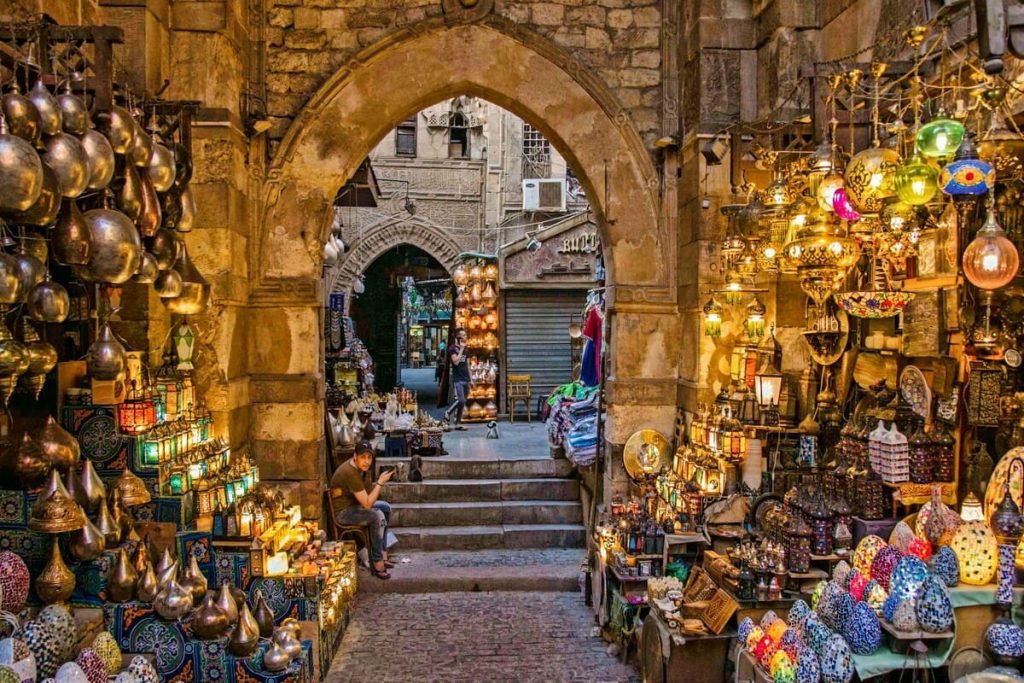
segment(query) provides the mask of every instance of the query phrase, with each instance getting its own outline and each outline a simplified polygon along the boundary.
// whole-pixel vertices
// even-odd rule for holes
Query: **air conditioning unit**
[[[523,210],[530,211],[559,211],[564,212],[566,208],[566,184],[564,179],[524,179],[522,182]]]

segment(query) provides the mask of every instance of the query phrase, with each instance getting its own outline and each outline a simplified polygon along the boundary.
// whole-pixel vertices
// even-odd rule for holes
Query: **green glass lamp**
[[[965,130],[963,124],[946,117],[945,112],[941,111],[937,117],[920,128],[916,137],[917,148],[925,157],[934,159],[947,160],[953,157],[964,138]]]
[[[897,171],[895,178],[895,186],[896,192],[901,201],[912,206],[923,206],[932,200],[938,191],[938,172],[936,168],[927,162],[920,152],[916,151]]]

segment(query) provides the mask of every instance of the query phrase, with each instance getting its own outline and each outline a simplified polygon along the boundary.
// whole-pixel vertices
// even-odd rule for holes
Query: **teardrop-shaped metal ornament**
[[[136,223],[142,236],[147,237],[153,236],[161,226],[161,213],[160,202],[153,184],[150,178],[144,176],[141,180],[142,194],[142,208],[139,219]]]
[[[108,324],[104,323],[100,328],[96,341],[89,348],[86,355],[86,367],[89,374],[93,379],[103,381],[113,381],[123,378],[126,366],[126,353],[123,345],[119,342]]]
[[[36,440],[48,461],[62,474],[72,472],[77,465],[80,457],[80,446],[78,440],[60,426],[52,416],[48,416],[44,426],[37,435]]]
[[[159,584],[153,566],[148,564],[140,574],[136,587],[137,598],[141,601],[146,602],[153,602],[159,590]]]
[[[58,178],[52,169],[46,163],[41,163],[42,177],[42,184],[40,193],[35,201],[27,210],[14,213],[11,217],[11,222],[16,225],[28,225],[46,227],[53,225],[59,216],[63,198]]]
[[[232,632],[228,642],[228,651],[236,657],[249,657],[255,652],[259,644],[259,631],[254,619],[247,605],[243,605],[240,611],[238,623]]]
[[[81,529],[70,534],[68,548],[75,560],[84,562],[93,560],[101,556],[106,547],[105,539],[103,534],[89,518]],[[73,476],[68,480],[74,480]]]
[[[78,137],[65,133],[59,133],[48,140],[46,144],[46,150],[41,159],[53,170],[57,177],[62,196],[69,198],[74,198],[80,195],[87,187],[90,177],[87,155],[83,146]]]
[[[172,268],[177,259],[178,249],[178,241],[172,231],[167,229],[161,229],[153,236],[149,242],[149,250],[155,257],[159,270],[164,271]]]
[[[43,162],[30,143],[15,135],[10,134],[5,121],[0,117],[0,211],[12,212],[25,211],[32,207],[41,194],[44,180],[42,167]]]
[[[148,176],[157,192],[166,192],[174,185],[176,170],[173,154],[167,147],[154,138],[153,149],[148,168]]]
[[[193,555],[190,557],[188,566],[181,581],[182,585],[192,592],[194,602],[198,602],[207,593],[208,581],[206,577],[199,568],[197,558]]]
[[[96,525],[104,537],[106,545],[111,548],[116,547],[120,541],[121,531],[119,526],[111,514],[106,500],[104,499],[100,502],[97,517]]]
[[[57,96],[58,103],[61,111],[61,121],[64,132],[74,135],[83,135],[89,128],[90,122],[89,111],[82,99],[70,92],[64,92]]]
[[[148,168],[153,152],[153,142],[152,138],[142,126],[137,123],[134,128],[132,141],[129,149],[126,155],[128,162],[137,167],[144,168]]]
[[[46,604],[60,603],[68,600],[73,592],[75,585],[75,577],[64,561],[60,551],[58,539],[54,536],[50,561],[35,579],[35,589],[41,600]]]
[[[106,586],[108,597],[115,602],[127,602],[135,596],[138,574],[130,562],[125,548],[121,547],[118,552],[116,560],[106,575]]]
[[[134,282],[142,284],[149,284],[154,282],[160,271],[157,265],[156,259],[151,253],[144,251],[141,258],[139,268],[134,277]]]
[[[41,134],[41,118],[38,110],[31,99],[21,94],[19,90],[15,89],[3,95],[2,100],[3,113],[11,133],[25,140],[34,147],[39,143]]]
[[[194,196],[191,186],[187,186],[181,193],[180,200],[180,215],[177,222],[177,229],[181,232],[188,232],[193,230],[196,213],[196,205]]]
[[[221,608],[216,606],[212,592],[207,594],[193,614],[191,624],[193,633],[199,640],[208,640],[221,637],[231,625],[227,616]]]
[[[87,511],[95,511],[99,509],[101,504],[105,499],[106,493],[106,488],[102,480],[98,475],[90,458],[84,458],[80,479],[80,487],[88,504],[84,506]]]
[[[65,321],[70,311],[70,298],[66,289],[59,283],[50,279],[47,273],[43,281],[38,283],[27,293],[25,310],[33,320],[49,323],[60,323]]]
[[[238,620],[239,614],[238,606],[231,593],[230,586],[225,580],[218,592],[216,599],[216,603],[225,613],[228,617],[230,623],[234,624]]]
[[[49,90],[40,78],[29,92],[28,97],[35,107],[39,117],[41,134],[49,136],[54,135],[61,131],[62,119],[62,112],[58,100]]]
[[[259,627],[259,633],[262,638],[269,638],[273,635],[274,625],[274,615],[268,604],[263,596],[261,591],[257,590],[254,617]]]
[[[89,176],[87,187],[93,190],[101,190],[106,188],[110,183],[113,177],[115,169],[115,156],[112,148],[106,137],[95,129],[89,129],[81,138],[82,146],[86,153]]]
[[[117,192],[116,198],[117,208],[136,224],[142,215],[144,198],[141,178],[135,166],[130,164],[123,164],[123,181]]]
[[[84,265],[88,263],[91,250],[91,236],[89,227],[74,201],[70,200],[64,200],[63,208],[56,224],[51,233],[51,240],[54,258],[60,263],[68,265]]]

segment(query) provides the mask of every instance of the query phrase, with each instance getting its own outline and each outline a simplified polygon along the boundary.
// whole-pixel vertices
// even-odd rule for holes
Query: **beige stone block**
[[[274,7],[268,13],[267,19],[269,27],[288,28],[293,26],[295,17],[295,10],[287,7]]]
[[[564,6],[553,3],[540,2],[533,5],[531,9],[531,16],[533,23],[542,26],[557,26],[562,24],[565,19],[565,10]]]
[[[607,11],[607,23],[609,27],[616,29],[624,29],[632,26],[634,21],[634,17],[632,12],[628,10],[618,9]]]
[[[347,24],[348,10],[340,9],[326,9],[321,12],[320,23],[320,27],[324,29],[335,29],[344,28]]]
[[[308,308],[283,307],[253,309],[250,314],[250,336],[249,340],[250,372],[262,374],[276,374],[317,375],[323,371],[320,366],[322,342],[318,311]]]
[[[610,49],[612,46],[610,37],[604,29],[591,27],[587,27],[585,33],[585,45],[587,49],[596,49],[603,50]]]
[[[642,27],[659,27],[661,24],[661,14],[657,7],[652,6],[633,10],[633,22],[635,26]]]
[[[269,402],[299,403],[319,400],[323,393],[323,382],[322,377],[302,375],[258,375],[251,380],[251,395],[254,402]]]
[[[601,7],[591,6],[574,7],[567,10],[565,14],[565,21],[569,24],[580,24],[597,27],[604,26],[606,18],[606,9]]]
[[[660,31],[656,29],[644,28],[633,28],[618,31],[613,38],[613,45],[618,49],[657,48],[660,44]]]
[[[648,69],[658,69],[661,65],[661,55],[660,51],[654,50],[643,50],[632,53],[630,62],[632,66]]]
[[[317,440],[323,434],[323,402],[312,402],[308,403],[253,403],[253,440],[308,442]]]
[[[295,29],[285,33],[285,47],[292,49],[297,49],[314,50],[319,49],[325,46],[327,42],[327,34],[321,30],[305,30]]]
[[[332,33],[330,36],[330,47],[337,50],[353,50],[359,47],[358,37],[354,31],[347,31],[340,33]]]
[[[293,25],[295,29],[317,29],[320,25],[320,10],[300,7],[294,10],[294,18]]]

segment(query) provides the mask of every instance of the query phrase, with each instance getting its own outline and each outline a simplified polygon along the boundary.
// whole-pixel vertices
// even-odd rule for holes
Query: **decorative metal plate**
[[[925,377],[921,370],[913,365],[907,365],[900,376],[899,385],[900,392],[902,397],[916,414],[927,420],[931,412],[932,394]]]

